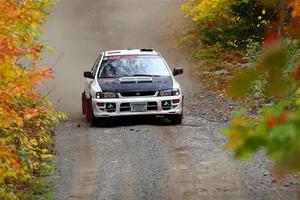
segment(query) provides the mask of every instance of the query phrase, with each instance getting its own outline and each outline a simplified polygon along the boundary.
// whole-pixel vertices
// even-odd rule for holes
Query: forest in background
[[[223,130],[223,134],[229,139],[224,147],[234,150],[236,158],[245,159],[255,152],[264,149],[269,159],[274,161],[274,174],[279,175],[299,172],[300,168],[300,89],[299,85],[300,77],[300,51],[299,47],[300,29],[300,0],[187,0],[181,7],[185,14],[191,19],[192,25],[187,30],[181,40],[181,45],[191,51],[189,57],[197,63],[194,68],[206,87],[219,93],[240,101],[239,109],[233,115],[233,119],[230,125]]]

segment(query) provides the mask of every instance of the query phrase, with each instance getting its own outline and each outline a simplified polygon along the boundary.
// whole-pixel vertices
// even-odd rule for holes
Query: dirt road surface
[[[296,199],[296,183],[290,179],[280,183],[273,180],[268,171],[270,163],[265,162],[263,153],[254,156],[248,161],[238,162],[233,160],[231,153],[223,150],[222,144],[225,140],[216,134],[227,122],[224,114],[229,113],[232,103],[203,90],[193,78],[189,63],[185,59],[185,55],[176,45],[176,40],[183,27],[179,6],[182,1],[171,0],[62,0],[56,6],[49,21],[45,26],[46,31],[43,38],[55,49],[56,53],[45,58],[45,63],[53,67],[56,78],[54,82],[49,84],[50,96],[56,107],[70,115],[70,121],[60,126],[56,132],[56,147],[57,155],[54,162],[56,170],[53,180],[55,184],[54,199],[66,200],[70,199],[137,200],[163,200],[168,199],[173,200],[190,199],[194,200],[205,199]],[[181,67],[185,68],[185,74],[179,78],[185,92],[186,102],[185,113],[186,117],[182,126],[171,126],[159,120],[153,120],[137,118],[120,119],[109,127],[103,128],[90,128],[81,114],[80,95],[83,89],[83,71],[90,69],[94,61],[101,51],[112,49],[137,48],[151,47],[161,52],[172,67]]]

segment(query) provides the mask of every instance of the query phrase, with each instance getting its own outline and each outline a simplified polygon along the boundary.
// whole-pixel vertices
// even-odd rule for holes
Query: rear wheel
[[[172,124],[177,125],[182,124],[182,118],[183,118],[181,114],[179,115],[172,115],[168,118],[170,119]]]

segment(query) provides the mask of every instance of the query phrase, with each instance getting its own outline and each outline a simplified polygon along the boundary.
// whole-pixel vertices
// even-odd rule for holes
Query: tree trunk
[[[280,0],[279,3],[279,20],[277,34],[279,38],[282,38],[283,36],[283,32],[285,23],[286,11],[286,0]]]

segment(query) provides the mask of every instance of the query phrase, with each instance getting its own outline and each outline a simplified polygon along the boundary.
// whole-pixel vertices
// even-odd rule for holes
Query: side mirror
[[[84,77],[87,78],[93,79],[94,77],[91,71],[85,71],[84,73]]]
[[[174,68],[173,71],[173,75],[175,76],[179,75],[183,73],[183,69],[181,68]]]

